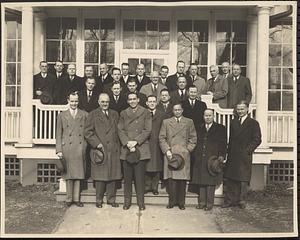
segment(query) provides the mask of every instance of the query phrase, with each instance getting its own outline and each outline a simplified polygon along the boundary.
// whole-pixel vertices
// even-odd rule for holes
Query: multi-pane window
[[[245,21],[227,20],[217,20],[216,23],[217,36],[216,37],[216,63],[220,66],[224,62],[229,62],[231,68],[234,63],[241,65],[242,75],[246,76],[247,54],[247,24]]]
[[[292,31],[292,25],[288,23],[284,23],[282,22],[273,27],[270,28],[269,33],[269,96],[269,104],[268,109],[271,111],[293,111],[293,65],[292,54],[293,56],[292,39],[293,34]]]
[[[84,26],[84,37],[85,45],[84,43],[85,54],[84,61],[85,65],[92,65],[94,69],[95,74],[98,74],[98,67],[100,63],[107,63],[108,66],[111,67],[114,65],[115,59],[115,37],[116,33],[115,28],[115,19],[106,19],[85,19]]]
[[[161,66],[165,65],[164,64],[164,58],[161,58],[158,56],[154,58],[148,57],[150,58],[128,58],[129,70],[130,73],[134,73],[136,72],[136,68],[138,64],[144,64],[145,68],[145,74],[148,76],[150,76],[151,72],[156,71],[158,71],[159,73]]]
[[[6,70],[5,93],[6,93],[5,100],[5,106],[9,107],[13,106],[14,107],[20,107],[20,101],[21,79],[21,32],[22,30],[20,21],[10,19],[6,19],[5,23],[6,25],[6,37],[5,41],[6,49],[6,60],[5,64]]]
[[[177,47],[178,45],[177,53],[177,59],[186,62],[186,69],[193,62],[197,64],[201,71],[201,76],[206,78],[207,74],[208,42],[208,21],[204,20],[179,20],[177,26],[178,26],[177,33]]]
[[[76,49],[77,27],[77,18],[61,17],[52,17],[47,19],[46,24],[46,60],[51,66],[54,65],[55,61],[59,60],[63,61],[65,65],[76,62]],[[52,66],[49,70],[53,70]]]
[[[159,50],[168,50],[170,41],[170,22],[166,20],[157,20],[127,19],[123,19],[123,49],[136,49]]]

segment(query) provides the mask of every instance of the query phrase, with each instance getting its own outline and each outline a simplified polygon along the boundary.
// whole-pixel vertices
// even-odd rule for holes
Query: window
[[[268,109],[271,111],[293,111],[293,64],[292,57],[293,53],[292,44],[292,24],[282,22],[270,28],[269,33],[269,99],[269,104]]]
[[[220,20],[217,20],[216,25],[217,32],[216,47],[216,63],[220,66],[224,62],[229,62],[231,67],[235,63],[241,65],[242,75],[246,76],[247,46],[247,23],[244,21]]]
[[[6,70],[5,93],[6,93],[5,100],[5,106],[10,107],[20,107],[21,73],[21,33],[22,29],[21,20],[16,17],[6,16],[6,22],[5,20],[6,27],[6,37],[5,41],[6,49],[6,60],[5,64]]]
[[[170,25],[169,21],[161,20],[140,20],[125,19],[123,22],[123,49],[136,49],[159,50],[169,50],[170,34]]]
[[[85,65],[92,65],[94,68],[94,73],[98,76],[98,65],[101,63],[107,63],[109,67],[113,67],[115,60],[115,33],[116,35],[115,26],[115,19],[85,19],[84,26],[84,42],[85,40],[84,48],[85,54],[84,61]]]
[[[46,26],[46,61],[52,66],[53,66],[56,60],[62,60],[65,64],[65,68],[67,64],[76,62],[76,49],[77,27],[77,22],[76,18],[64,18],[60,17],[54,18],[52,17],[47,19]],[[50,71],[55,70],[51,66]]]
[[[178,20],[177,39],[178,46],[177,53],[177,59],[186,62],[186,69],[188,69],[190,63],[196,63],[200,69],[202,77],[206,78],[207,74],[208,42],[208,21],[196,20]]]

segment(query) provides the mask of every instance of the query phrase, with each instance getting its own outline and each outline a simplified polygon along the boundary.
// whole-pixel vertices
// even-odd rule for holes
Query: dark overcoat
[[[169,91],[170,92],[174,91],[178,89],[177,83],[178,77],[177,73],[176,72],[175,74],[168,76],[166,81],[166,85]],[[183,75],[186,79],[187,83],[187,87],[191,86],[192,84],[192,80],[188,75],[184,75],[183,73],[182,77]]]
[[[238,80],[234,81],[234,77],[231,75],[227,78],[228,82],[228,86],[227,103],[227,107],[230,108],[234,108],[236,104],[242,100],[246,100],[249,104],[250,103],[252,96],[252,91],[250,82],[249,78],[247,78],[243,76],[239,76]]]
[[[99,95],[99,93],[95,90],[92,91],[92,95],[89,101],[88,102],[87,90],[85,89],[83,90],[82,90],[78,93],[79,99],[79,103],[78,108],[79,108],[86,111],[86,112],[90,112],[94,110],[99,107],[98,101]]]
[[[130,107],[122,111],[120,115],[118,126],[118,134],[122,145],[121,149],[121,153],[120,160],[126,160],[127,149],[128,150],[127,146],[128,141],[137,141],[137,147],[140,152],[140,160],[150,159],[150,155],[149,138],[151,133],[152,125],[152,121],[150,112],[142,106],[138,105],[135,111]]]
[[[41,97],[37,95],[36,96],[36,91],[39,90],[40,90],[43,92],[48,93],[52,98],[53,96],[55,81],[55,76],[49,73],[48,72],[45,78],[42,77],[41,73],[37,73],[39,74],[34,75],[33,80],[33,97],[34,99],[38,99]]]
[[[207,108],[207,106],[205,102],[199,100],[195,100],[195,104],[194,107],[192,107],[188,99],[182,102],[183,112],[183,116],[184,116],[193,120],[196,129],[197,131],[204,122],[204,117],[203,119],[204,112]]]
[[[228,147],[228,155],[224,175],[224,177],[238,181],[244,181],[249,182],[251,178],[252,162],[252,155],[255,149],[260,145],[261,141],[261,132],[259,124],[257,121],[247,116],[242,125],[236,117],[231,123],[230,130],[230,135]]]
[[[221,156],[225,159],[227,147],[227,139],[226,128],[222,125],[215,122],[213,122],[208,132],[204,123],[197,131],[197,144],[194,150],[194,160],[192,176],[192,184],[211,185],[215,185],[219,184],[222,180],[222,174],[218,174],[217,176],[212,176],[208,171],[208,159],[212,156],[217,156],[217,157]]]
[[[68,75],[64,76],[66,77],[61,78],[56,87],[58,88],[56,89],[58,96],[57,103],[60,104],[67,104],[67,98],[69,94],[75,91],[79,91],[82,90],[84,85],[83,80],[82,78],[76,75],[75,75],[73,80],[71,82],[70,76]]]
[[[141,87],[149,83],[151,83],[151,81],[149,77],[144,74],[144,75],[141,82],[139,81],[138,76],[139,75],[135,75],[134,78],[137,84],[137,91],[140,91]]]
[[[96,82],[95,89],[99,92],[103,92],[106,85],[113,82],[113,80],[112,76],[108,73],[106,77],[106,79],[105,77],[103,81],[102,82],[102,77],[101,73],[100,75],[96,77]]]
[[[173,104],[170,100],[169,103],[166,109],[164,107],[162,102],[160,102],[157,106],[157,110],[159,110],[165,112],[167,114],[167,118],[169,118],[173,116]]]
[[[66,179],[85,179],[85,157],[87,144],[84,135],[84,128],[88,113],[79,109],[74,120],[69,110],[64,111],[59,114],[57,118],[56,139],[56,153],[62,152],[63,156],[66,161],[67,167],[66,175],[63,177]]]
[[[118,136],[118,131],[117,127],[119,116],[117,112],[113,110],[109,109],[108,112],[108,119],[99,107],[93,111],[89,113],[86,123],[85,128],[85,138],[92,148],[96,148],[100,143],[103,145],[104,151],[106,156],[105,157],[103,164],[99,165],[94,164],[91,160],[91,176],[93,180],[104,181],[108,181],[117,180],[122,178],[121,170],[120,153],[120,144]]]
[[[128,106],[127,101],[124,95],[122,94],[121,93],[117,102],[116,101],[113,95],[111,94],[109,94],[110,100],[110,104],[109,102],[110,109],[112,109],[116,111],[120,114],[121,111],[125,110]]]
[[[178,89],[170,93],[170,101],[174,103],[182,102],[188,99],[187,90],[186,88],[185,91],[185,92],[183,96],[183,98],[182,100],[180,93],[179,95]]]
[[[159,172],[163,170],[163,155],[159,145],[159,134],[162,123],[162,121],[166,118],[166,114],[162,111],[156,110],[154,115],[152,118],[152,128],[150,137],[149,141],[150,145],[150,155],[151,155],[150,159],[146,164],[146,171],[149,172]]]

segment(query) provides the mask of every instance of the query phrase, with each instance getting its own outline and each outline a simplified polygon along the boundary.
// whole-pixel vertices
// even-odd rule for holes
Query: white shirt
[[[161,78],[161,83],[165,85],[166,83],[166,78]]]
[[[182,91],[185,96],[185,92],[186,90],[185,89],[181,90],[182,89],[178,89],[178,92],[181,97]]]
[[[245,116],[241,117],[241,119],[240,123],[243,124],[243,123],[247,117],[247,113]],[[240,120],[240,117],[239,118]]]
[[[74,110],[70,108],[70,112],[73,117],[75,117],[77,114],[77,108]]]
[[[41,73],[41,75],[44,79],[45,78],[47,77],[47,73]]]
[[[60,77],[62,73],[57,72],[56,74],[58,79]]]
[[[126,84],[129,76],[130,75],[125,75],[127,76],[123,76],[123,79]]]
[[[182,117],[177,118],[176,116],[175,119],[176,123],[178,118],[179,121],[180,122]]]
[[[139,76],[138,74],[138,78],[139,82],[141,82],[143,78],[143,76]]]
[[[193,100],[189,98],[189,101],[191,106],[194,105],[195,105],[195,99]]]
[[[114,97],[115,101],[119,100],[119,97],[121,96],[114,95]]]
[[[214,123],[207,124],[206,122],[205,126],[207,130],[208,131],[212,125]]]
[[[149,111],[153,113],[153,115],[155,115],[156,109],[152,110],[149,109]]]

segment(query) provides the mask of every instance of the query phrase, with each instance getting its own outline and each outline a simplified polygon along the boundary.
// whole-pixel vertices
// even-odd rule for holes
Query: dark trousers
[[[96,202],[103,203],[104,194],[105,192],[107,193],[106,197],[107,201],[107,203],[115,203],[116,197],[116,181],[95,181],[96,195]]]
[[[173,205],[173,206],[177,205],[182,206],[185,204],[186,188],[186,180],[182,180],[168,179],[168,182],[167,191],[169,195],[169,205]]]
[[[237,204],[245,201],[245,194],[247,193],[248,187],[248,182],[232,180],[233,179],[226,179],[225,185],[224,198],[224,202],[230,204],[235,205]]]
[[[66,191],[67,195],[66,202],[79,202],[80,198],[80,184],[81,180],[75,179],[69,179],[71,180],[66,180]]]
[[[207,206],[208,207],[212,207],[214,204],[214,200],[215,186],[213,185],[200,185],[199,188],[198,204],[201,205]]]
[[[122,161],[123,166],[124,182],[124,204],[127,205],[131,205],[132,191],[132,181],[134,180],[136,194],[137,196],[137,202],[138,206],[140,206],[144,205],[144,201],[145,181],[145,160],[142,160],[136,163],[128,163],[126,160]]]
[[[160,177],[160,172],[146,172],[145,177],[145,191],[156,191],[158,190],[158,186]]]

